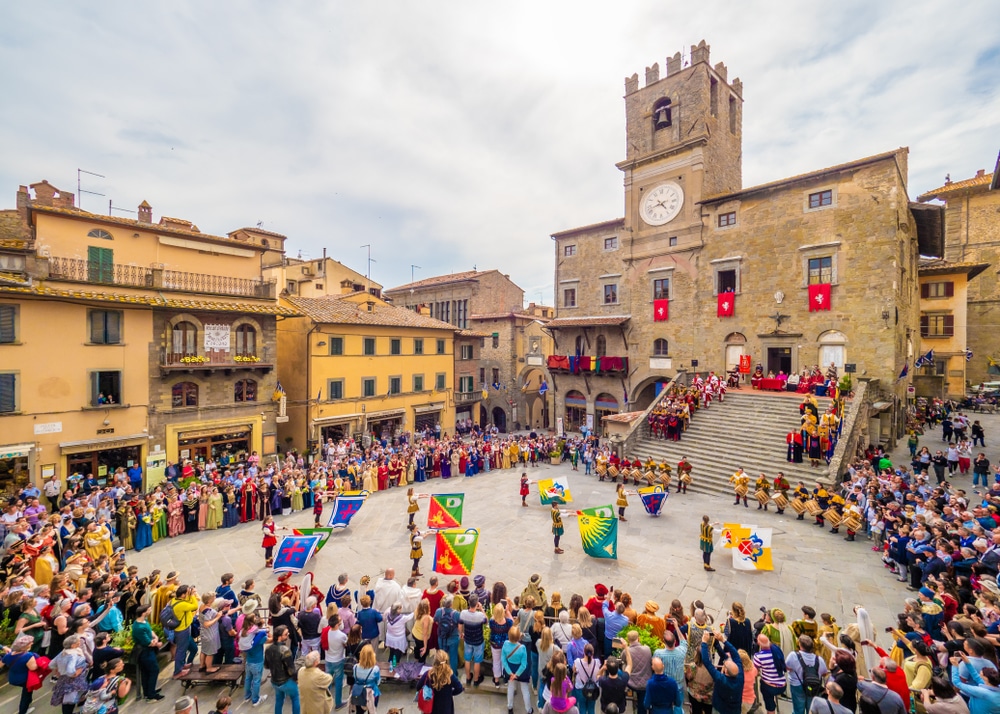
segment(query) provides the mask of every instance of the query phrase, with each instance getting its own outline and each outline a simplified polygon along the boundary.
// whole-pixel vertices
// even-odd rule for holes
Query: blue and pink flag
[[[648,515],[658,516],[661,512],[668,495],[661,485],[638,489],[638,494]]]
[[[333,509],[326,527],[339,528],[344,528],[348,526],[352,518],[360,509],[367,497],[367,492],[363,492],[358,495],[343,495],[339,496],[335,499]]]
[[[315,552],[322,537],[318,535],[302,536],[293,535],[283,537],[279,545],[273,563],[273,571],[277,573],[288,572],[297,573],[301,571]]]

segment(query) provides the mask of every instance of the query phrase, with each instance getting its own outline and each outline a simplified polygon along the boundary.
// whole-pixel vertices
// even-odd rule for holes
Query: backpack
[[[878,699],[874,699],[867,693],[859,691],[858,703],[859,709],[859,714],[881,714],[880,707],[880,703],[887,695],[890,690],[886,689]]]
[[[172,603],[168,603],[160,612],[160,623],[165,630],[175,630],[181,625],[180,621],[177,617]]]
[[[439,610],[441,617],[438,619],[436,618],[438,625],[438,640],[448,642],[456,630],[455,616],[457,613],[443,609]]]
[[[814,663],[811,665],[806,665],[800,653],[796,651],[796,656],[802,670],[802,687],[807,697],[814,697],[821,696],[824,692],[824,688],[822,679],[819,673],[819,659],[817,655],[814,655]]]
[[[589,701],[596,701],[600,696],[600,688],[594,680],[594,672],[591,671],[587,676],[587,679],[582,686],[581,691],[583,698]],[[596,659],[592,664],[592,671],[593,670],[596,665]]]

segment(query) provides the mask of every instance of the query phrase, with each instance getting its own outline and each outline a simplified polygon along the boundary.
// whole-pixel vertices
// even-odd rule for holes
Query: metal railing
[[[228,352],[220,350],[209,350],[200,354],[179,352],[168,349],[161,350],[160,364],[169,367],[208,368],[221,367],[237,369],[241,368],[248,369],[258,366],[268,367],[272,364],[269,347],[265,346],[262,350],[255,354]]]
[[[225,276],[163,270],[163,288],[182,291],[211,293],[252,297],[269,297],[269,284],[260,280]]]
[[[139,266],[116,264],[110,265],[79,259],[56,257],[49,257],[49,278],[56,279],[137,287],[153,287],[153,273],[152,269]]]
[[[460,392],[456,391],[454,395],[455,405],[462,405],[480,401],[482,398],[482,390],[467,392]]]

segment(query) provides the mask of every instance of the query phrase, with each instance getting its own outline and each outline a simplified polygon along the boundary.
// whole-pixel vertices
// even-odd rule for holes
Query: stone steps
[[[644,460],[651,457],[658,462],[665,460],[675,468],[681,457],[686,457],[693,465],[693,481],[688,490],[732,497],[732,488],[727,479],[741,466],[754,480],[762,471],[772,480],[780,470],[794,487],[801,480],[811,489],[817,480],[828,481],[829,473],[825,463],[819,468],[810,467],[808,461],[798,465],[787,461],[786,434],[800,427],[799,399],[766,393],[741,391],[728,393],[724,402],[713,402],[711,408],[697,411],[679,443],[651,437],[647,427],[628,457]],[[830,399],[820,397],[818,401],[821,412],[829,407]]]

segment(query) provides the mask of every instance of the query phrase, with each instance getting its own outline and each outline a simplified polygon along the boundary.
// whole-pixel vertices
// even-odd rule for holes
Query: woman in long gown
[[[449,456],[447,452],[442,450],[440,453],[440,460],[439,464],[440,468],[440,474],[442,479],[448,479],[451,475],[451,464]]]
[[[252,480],[248,478],[243,484],[241,488],[241,500],[239,510],[240,518],[240,522],[244,523],[256,520],[257,510],[257,490]]]
[[[255,519],[263,521],[267,516],[271,515],[270,488],[267,484],[262,482],[258,486],[257,496],[258,500],[258,505]]]
[[[464,450],[458,449],[453,449],[450,457],[451,473],[452,476],[458,477],[464,474],[464,469],[460,468],[462,457],[464,454]]]
[[[291,513],[292,509],[292,494],[295,489],[295,483],[290,477],[286,477],[282,483],[281,494],[281,509],[278,513],[285,514]]]
[[[183,503],[184,521],[184,534],[198,532],[198,520],[199,500],[196,491],[187,491],[186,499]]]
[[[151,519],[151,526],[152,524],[151,534],[153,543],[156,543],[159,539],[158,521],[162,508],[157,502],[154,501],[149,504],[149,512]]]
[[[168,518],[168,537],[176,537],[184,532],[184,520],[183,505],[179,497],[174,495],[167,506]]]
[[[163,539],[167,538],[169,533],[168,524],[168,516],[167,503],[165,499],[159,500],[156,503],[158,509],[156,522],[155,526],[157,535],[159,539]]]
[[[272,481],[271,490],[271,500],[270,504],[271,510],[271,515],[278,516],[283,514],[283,508],[285,484],[276,481]]]
[[[208,513],[206,521],[206,529],[212,530],[217,529],[222,526],[224,512],[222,495],[218,491],[218,489],[213,487],[208,498]]]
[[[136,551],[140,551],[147,547],[151,546],[153,542],[152,537],[152,517],[146,510],[145,502],[140,501],[138,508],[137,519],[138,520],[135,541],[135,547]]]
[[[198,530],[205,530],[207,525],[208,512],[209,508],[209,496],[207,487],[202,487],[199,497],[198,516]]]
[[[224,499],[224,503],[223,528],[230,528],[240,523],[241,521],[239,509],[236,503],[236,493],[234,487],[229,486],[225,491],[223,495]]]
[[[118,530],[120,545],[126,550],[130,550],[134,548],[134,536],[137,524],[137,520],[133,510],[123,498],[119,510],[119,532]]]
[[[302,492],[302,486],[300,482],[292,482],[290,485],[291,496],[290,497],[290,506],[293,513],[304,509],[304,502]]]
[[[511,465],[510,454],[509,449],[501,448],[500,454],[502,461],[502,469],[510,469]]]

